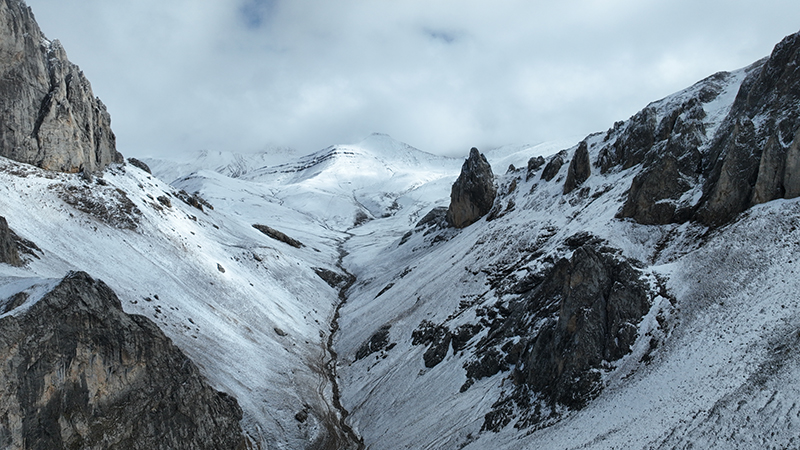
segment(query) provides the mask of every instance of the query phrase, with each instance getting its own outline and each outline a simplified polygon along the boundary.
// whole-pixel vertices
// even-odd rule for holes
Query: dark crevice
[[[337,374],[338,353],[335,351],[333,343],[339,328],[340,309],[343,307],[347,300],[347,291],[355,282],[357,278],[343,267],[343,260],[347,253],[343,247],[346,240],[339,244],[339,257],[336,265],[341,270],[344,275],[344,279],[339,285],[338,297],[339,301],[335,308],[333,316],[330,323],[330,331],[325,348],[331,357],[324,366],[325,375],[328,377],[332,387],[332,405],[339,413],[339,427],[345,434],[349,444],[355,444],[358,450],[363,450],[366,448],[364,444],[363,439],[347,422],[349,411],[341,404],[341,397]]]

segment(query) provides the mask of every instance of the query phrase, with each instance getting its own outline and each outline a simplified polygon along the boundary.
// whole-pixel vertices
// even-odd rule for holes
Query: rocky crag
[[[84,449],[124,448],[129,449],[231,449],[246,448],[239,422],[243,414],[235,399],[208,386],[194,364],[146,317],[124,313],[118,298],[106,284],[81,272],[70,274],[37,301],[35,288],[26,289],[0,303],[0,442],[1,448],[40,449],[79,448]]]
[[[59,42],[47,40],[36,23],[32,11],[20,0],[1,0],[0,5],[0,102],[0,155],[17,161],[35,165],[45,169],[66,172],[92,172],[101,170],[109,164],[123,162],[123,157],[115,150],[115,137],[110,127],[110,116],[102,102],[93,95],[90,83],[76,65],[71,63]]]
[[[604,173],[639,167],[619,217],[632,219],[643,224],[682,223],[691,220],[707,225],[718,226],[727,223],[751,206],[780,198],[794,198],[800,196],[800,141],[797,131],[800,126],[800,70],[800,33],[787,37],[775,47],[770,57],[750,66],[729,111],[716,129],[708,129],[708,120],[704,106],[716,101],[732,74],[721,72],[703,80],[687,91],[689,95],[676,104],[653,104],[639,112],[627,122],[620,122],[607,132],[594,164]]]
[[[460,175],[452,186],[451,195],[451,201],[446,216],[447,223],[457,228],[463,228],[470,225],[489,212],[493,206],[497,191],[492,170],[485,156],[479,152],[476,148],[472,148],[468,157],[462,167]]]

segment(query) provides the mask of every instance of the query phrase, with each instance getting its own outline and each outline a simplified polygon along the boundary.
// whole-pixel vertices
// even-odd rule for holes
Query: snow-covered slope
[[[158,173],[159,178],[169,183],[189,173],[201,170],[211,170],[233,178],[241,177],[250,171],[265,167],[282,164],[298,157],[297,151],[290,148],[271,148],[266,151],[259,153],[213,152],[204,149],[192,155],[177,156],[170,158],[142,158],[154,173]]]
[[[734,225],[714,230],[692,223],[650,226],[616,218],[640,166],[594,174],[577,191],[565,196],[562,187],[568,168],[566,162],[551,183],[518,169],[498,178],[501,195],[494,206],[508,213],[490,222],[481,221],[461,231],[422,229],[400,239],[403,229],[393,222],[377,220],[353,230],[354,237],[347,242],[344,266],[359,278],[341,312],[341,331],[336,338],[344,403],[353,424],[371,448],[676,448],[700,444],[705,448],[763,448],[771,444],[792,447],[799,423],[796,418],[797,389],[785,384],[800,368],[793,353],[800,300],[793,271],[797,261],[795,216],[800,206],[796,200],[774,202],[754,209]],[[617,254],[640,261],[641,273],[654,287],[650,310],[638,325],[638,337],[630,354],[617,361],[607,361],[601,370],[603,391],[584,409],[575,411],[543,402],[546,419],[525,423],[532,415],[518,404],[504,411],[519,382],[509,354],[509,367],[468,385],[468,365],[480,360],[479,345],[498,329],[486,326],[458,350],[446,343],[444,359],[433,367],[426,365],[426,345],[414,345],[414,336],[426,321],[455,332],[483,321],[487,313],[502,317],[521,294],[513,288],[535,278],[554,261],[575,254],[568,239],[586,232]],[[748,69],[712,78],[717,95],[702,104],[705,147],[728,112]],[[658,124],[709,86],[702,83],[650,105]],[[585,140],[593,162],[617,131],[622,135],[630,123],[621,123],[607,133],[590,136]],[[490,412],[507,412],[508,425],[486,429]],[[700,189],[699,185],[680,201],[698,203]]]
[[[77,175],[57,174],[0,159],[0,185],[6,194],[0,197],[0,209],[17,235],[34,242],[41,250],[22,268],[0,265],[5,286],[35,277],[60,279],[70,270],[84,270],[107,282],[119,296],[126,311],[151,317],[198,366],[214,387],[236,396],[246,414],[242,425],[255,444],[303,449],[310,442],[338,442],[338,415],[331,405],[332,391],[324,368],[329,354],[325,345],[338,292],[316,275],[314,267],[335,270],[338,256],[335,247],[327,244],[338,237],[322,229],[307,228],[309,233],[297,237],[307,246],[298,249],[268,237],[251,226],[255,222],[278,228],[293,220],[292,211],[270,203],[263,204],[258,222],[204,208],[203,212],[182,202],[176,190],[133,166],[113,167],[92,183]],[[307,421],[299,423],[294,416],[303,411],[310,413]],[[229,192],[236,192],[235,180],[230,180]]]

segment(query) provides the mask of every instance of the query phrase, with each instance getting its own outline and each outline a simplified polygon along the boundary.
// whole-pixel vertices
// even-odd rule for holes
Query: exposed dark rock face
[[[706,136],[704,104],[714,100],[721,92],[730,73],[718,73],[696,84],[692,96],[682,103],[660,111],[650,105],[625,123],[619,123],[605,136],[608,143],[599,150],[597,165],[603,173],[616,169],[625,169],[641,164],[642,169],[633,182],[626,201],[619,215],[644,224],[680,223],[693,219],[710,226],[718,226],[728,222],[751,206],[780,198],[795,198],[800,194],[800,71],[800,33],[786,38],[776,46],[770,57],[752,65],[728,114],[713,136]],[[702,195],[698,202],[694,195],[685,195],[702,182]]]
[[[634,178],[626,200],[619,215],[621,217],[633,218],[636,222],[643,224],[663,224],[686,221],[692,216],[691,205],[680,205],[678,201],[684,193],[693,187],[688,178],[681,170],[679,161],[674,155],[667,155],[662,159],[656,161],[652,166],[645,169]]]
[[[641,163],[642,169],[633,182],[619,217],[631,218],[642,224],[663,224],[687,221],[693,215],[692,196],[685,197],[684,194],[700,183],[704,156],[701,150],[708,141],[704,121],[706,115],[702,105],[714,100],[722,91],[731,74],[720,72],[701,81],[691,88],[691,95],[680,102],[663,107],[661,120],[655,106],[649,106],[632,117],[627,124],[619,122],[606,134],[606,143],[599,151],[597,165],[603,173],[613,170],[624,170]]]
[[[476,148],[472,148],[469,156],[463,165],[461,172],[451,189],[451,201],[446,217],[449,224],[457,228],[463,228],[472,224],[491,210],[497,193],[493,172],[485,156],[479,152]]]
[[[515,387],[496,402],[484,423],[484,430],[499,430],[516,417],[520,428],[552,420],[559,407],[581,408],[602,390],[601,375],[605,362],[614,362],[629,353],[638,336],[638,324],[650,308],[652,293],[632,261],[616,256],[613,251],[602,246],[602,241],[586,232],[575,237],[570,241],[578,246],[569,259],[563,258],[541,273],[520,281],[508,291],[520,294],[505,307],[501,302],[475,313],[482,318],[480,324],[460,326],[454,334],[442,325],[422,324],[414,337],[419,343],[429,343],[431,350],[437,336],[450,335],[456,350],[456,335],[459,348],[470,348],[475,357],[464,364],[468,379],[460,390],[466,391],[476,380],[512,369]],[[489,331],[478,342],[468,347],[464,344],[485,326]]]
[[[530,179],[535,173],[535,172],[545,164],[545,159],[541,156],[539,156],[530,158],[527,164],[526,181],[530,180]]]
[[[127,160],[129,164],[130,164],[148,173],[152,174],[151,170],[148,165],[140,160],[139,160],[135,158],[131,157]]]
[[[9,227],[5,217],[0,216],[0,263],[5,263],[14,266],[20,266],[23,264],[18,251],[16,237]]]
[[[358,360],[362,359],[376,352],[386,349],[389,344],[389,334],[391,327],[389,324],[383,326],[377,331],[365,342],[360,346],[356,353],[355,359]]]
[[[532,294],[556,295],[561,300],[558,307],[558,318],[544,326],[537,336],[527,346],[520,356],[515,375],[517,379],[537,392],[541,392],[549,401],[580,408],[594,395],[599,376],[595,376],[595,370],[600,368],[602,361],[615,361],[628,353],[637,336],[637,324],[650,308],[650,301],[647,287],[640,279],[640,273],[627,261],[599,252],[587,245],[577,249],[569,260],[559,260],[538,293],[536,288]]]
[[[147,318],[123,313],[119,299],[108,286],[83,272],[70,274],[56,287],[26,311],[14,312],[0,320],[0,412],[0,445],[4,448],[55,449],[91,449],[114,448],[139,449],[239,449],[246,447],[239,423],[243,414],[235,399],[208,386],[194,364]]]
[[[304,247],[304,244],[275,229],[265,225],[258,224],[254,224],[253,227],[271,238],[285,243],[293,247],[298,248]]]
[[[110,128],[110,116],[102,102],[93,95],[90,84],[78,67],[68,61],[66,53],[58,41],[47,41],[37,25],[30,9],[20,0],[0,0],[0,155],[49,170],[68,172],[92,172],[101,170],[111,163],[122,163],[124,158],[115,150],[115,137]]]
[[[444,326],[434,324],[428,321],[423,321],[420,325],[412,334],[412,345],[427,345],[428,347],[423,355],[425,367],[430,368],[434,367],[440,363],[446,356],[450,346],[452,335],[448,328]]]
[[[591,173],[591,167],[587,144],[584,139],[579,145],[568,168],[567,176],[563,190],[564,194],[568,194],[588,179]]]
[[[566,155],[566,151],[561,151],[554,156],[547,164],[544,169],[542,173],[541,178],[546,181],[551,181],[558,173],[563,165],[565,161]]]
[[[718,225],[733,219],[736,215],[753,205],[780,198],[793,198],[800,195],[800,97],[800,33],[787,37],[776,46],[768,60],[761,66],[751,71],[741,87],[728,116],[720,127],[710,149],[706,171],[707,179],[696,218],[705,224]]]

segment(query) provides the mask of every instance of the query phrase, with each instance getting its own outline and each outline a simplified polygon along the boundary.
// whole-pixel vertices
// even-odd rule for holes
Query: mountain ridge
[[[11,312],[32,305],[68,273],[81,269],[106,282],[126,312],[148,317],[193,362],[212,388],[236,398],[243,414],[237,421],[248,445],[258,448],[670,448],[700,445],[710,448],[790,447],[796,445],[797,345],[800,282],[793,274],[800,256],[799,201],[794,197],[790,167],[797,138],[796,71],[792,70],[800,40],[795,34],[782,41],[770,57],[738,71],[718,73],[650,105],[626,121],[569,145],[511,146],[487,153],[486,163],[497,193],[490,210],[464,229],[448,227],[444,215],[462,161],[428,154],[379,134],[355,144],[333,146],[285,165],[284,174],[264,156],[202,155],[175,169],[164,162],[148,160],[155,176],[134,165],[111,164],[93,177],[51,171],[0,158],[0,204],[21,264],[0,264],[0,303]],[[742,186],[740,209],[702,211],[725,186]],[[721,184],[716,174],[741,163],[749,171]],[[755,196],[783,183],[782,195]],[[11,435],[0,414],[0,442]]]

